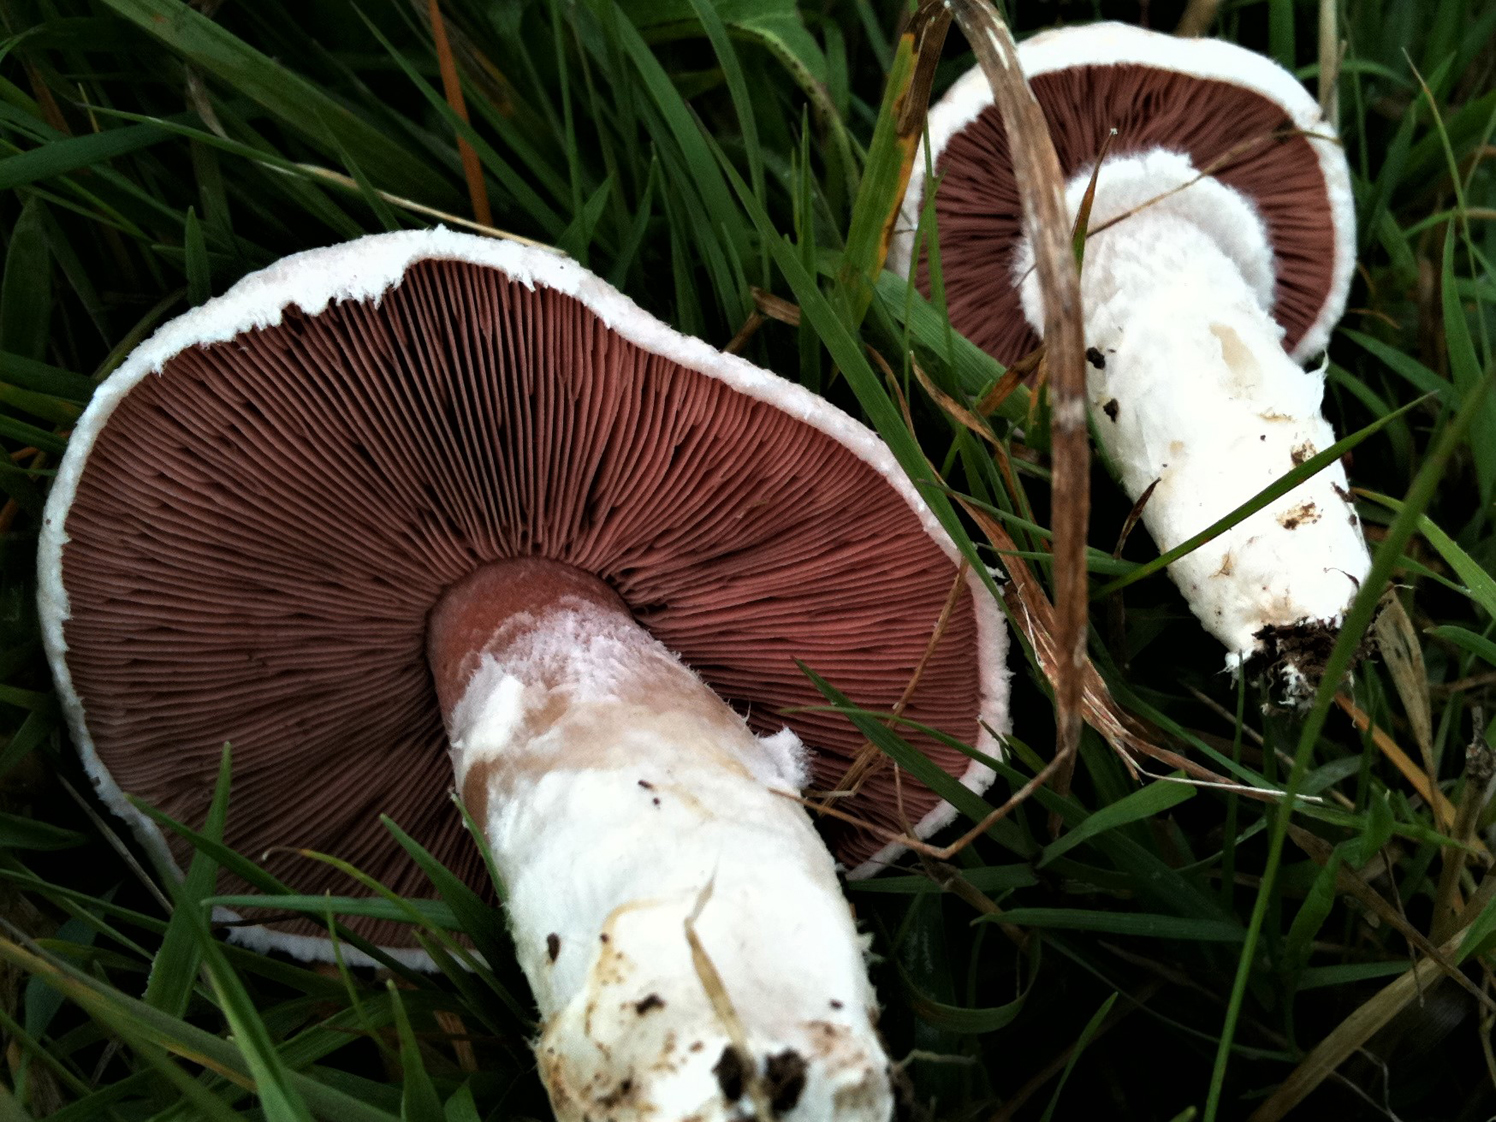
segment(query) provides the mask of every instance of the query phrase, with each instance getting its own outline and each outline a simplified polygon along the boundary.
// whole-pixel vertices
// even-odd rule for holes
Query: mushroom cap
[[[990,753],[1007,725],[1006,622],[879,438],[811,392],[669,328],[574,262],[552,252],[440,230],[384,234],[287,258],[164,326],[101,385],[75,430],[48,502],[40,545],[40,609],[46,646],[75,742],[102,796],[167,868],[180,871],[190,851],[127,802],[126,790],[194,827],[204,819],[222,744],[234,745],[234,775],[226,842],[255,859],[272,847],[310,848],[343,857],[408,897],[431,890],[378,820],[386,813],[465,880],[487,893],[486,872],[449,796],[454,779],[426,652],[427,615],[446,589],[488,561],[538,554],[606,579],[641,622],[765,734],[789,725],[813,753],[816,784],[831,787],[863,743],[848,721],[831,713],[779,711],[824,702],[793,661],[802,658],[861,705],[887,711],[898,701],[955,586],[957,606],[905,712]],[[305,892],[358,893],[331,867],[276,850],[263,863]],[[884,837],[832,825],[827,838],[843,861],[869,873],[899,850]],[[871,776],[851,812],[896,831],[903,818],[890,768]],[[328,953],[314,926],[294,921],[236,936],[310,957]],[[903,776],[903,813],[925,835],[952,819],[955,810]],[[971,789],[985,789],[992,770],[928,737],[914,741]],[[350,927],[390,948],[413,945],[400,925],[351,919]]]
[[[1019,45],[1020,64],[1048,123],[1064,175],[1088,174],[1111,128],[1117,128],[1107,158],[1160,149],[1181,153],[1248,200],[1262,220],[1273,253],[1277,289],[1271,313],[1285,331],[1284,348],[1299,362],[1322,350],[1345,305],[1355,260],[1354,207],[1344,150],[1316,102],[1293,75],[1266,57],[1222,40],[1180,38],[1120,23],[1100,23],[1040,33]],[[979,67],[957,80],[928,115],[929,160],[940,178],[935,207],[946,299],[952,325],[1001,361],[1010,364],[1037,346],[1038,336],[1024,317],[1012,271],[1022,235],[1022,209],[1003,126],[990,87]],[[888,267],[908,273],[926,186],[924,159],[916,158]],[[917,285],[930,292],[924,260],[916,268]]]

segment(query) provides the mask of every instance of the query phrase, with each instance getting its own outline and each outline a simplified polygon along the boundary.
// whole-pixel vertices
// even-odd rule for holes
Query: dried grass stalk
[[[1248,1122],[1276,1122],[1286,1116],[1339,1067],[1341,1063],[1361,1047],[1399,1012],[1420,996],[1438,975],[1440,967],[1433,959],[1425,958],[1390,983],[1343,1021],[1311,1051],[1271,1097],[1250,1116]],[[1446,954],[1454,954],[1463,935],[1463,930],[1439,949]]]
[[[429,0],[428,12],[446,100],[458,117],[465,123],[470,122],[455,61],[438,0]],[[492,226],[492,216],[481,164],[477,153],[465,139],[459,136],[457,144],[468,188],[475,221],[484,226]]]
[[[1085,551],[1089,509],[1089,443],[1085,397],[1084,341],[1080,287],[1064,190],[1065,180],[1042,110],[1023,77],[1011,32],[991,4],[972,0],[952,0],[951,9],[990,84],[1007,134],[1023,206],[1025,232],[1034,250],[1037,279],[1043,300],[1045,356],[1052,402],[1051,427],[1054,579],[1053,660],[1048,670],[1055,689],[1057,731],[1056,758],[1070,759],[1076,751],[1082,727],[1088,614]],[[1062,794],[1069,774],[1060,777]]]
[[[1175,30],[1175,34],[1182,37],[1197,37],[1205,35],[1209,30],[1215,19],[1222,0],[1190,0]]]

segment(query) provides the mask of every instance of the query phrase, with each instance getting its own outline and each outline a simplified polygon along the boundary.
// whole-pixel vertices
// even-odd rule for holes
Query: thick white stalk
[[[1201,179],[1184,155],[1156,151],[1107,161],[1100,171],[1082,270],[1091,404],[1101,444],[1133,500],[1153,486],[1142,517],[1160,550],[1168,550],[1195,535],[1336,439],[1321,413],[1325,375],[1301,369],[1282,349],[1283,331],[1270,316],[1274,282],[1272,253],[1263,223],[1243,197],[1212,178]],[[1316,652],[1324,649],[1369,568],[1369,558],[1341,465],[1335,464],[1170,566],[1170,574],[1203,624],[1227,646],[1233,670],[1260,651],[1275,660],[1291,696],[1317,682]],[[1069,185],[1072,214],[1077,210],[1090,173]],[[1035,321],[1033,281],[1022,278],[1026,314]]]
[[[487,625],[443,626],[452,611],[445,602],[432,619],[432,658],[443,699],[459,790],[489,840],[503,882],[519,961],[531,984],[543,1021],[536,1054],[558,1118],[713,1122],[767,1116],[828,1122],[884,1122],[892,1114],[889,1069],[873,1024],[877,1006],[864,968],[864,945],[837,883],[833,861],[800,805],[773,790],[798,791],[802,778],[799,744],[790,733],[761,741],[709,688],[636,625],[602,586],[578,574],[575,587],[553,587],[535,609],[512,614],[505,603],[487,638],[472,641]],[[688,921],[711,965],[693,960]]]

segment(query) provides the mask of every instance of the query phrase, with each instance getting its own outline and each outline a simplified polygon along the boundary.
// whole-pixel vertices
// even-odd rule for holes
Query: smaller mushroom
[[[1082,269],[1088,387],[1099,438],[1134,501],[1153,485],[1142,518],[1160,549],[1169,550],[1203,530],[1336,439],[1321,413],[1325,372],[1299,366],[1322,349],[1343,309],[1354,260],[1354,217],[1346,161],[1332,129],[1296,78],[1267,59],[1225,41],[1181,39],[1120,24],[1100,24],[1039,34],[1019,47],[1024,72],[1047,117],[1067,182],[1069,213],[1077,214],[1094,172],[1096,184]],[[1289,696],[1303,698],[1322,670],[1305,652],[1327,647],[1305,639],[1335,632],[1371,563],[1337,463],[1169,567],[1196,616],[1228,647],[1228,667],[1262,655],[1280,671]],[[934,204],[951,323],[996,357],[1011,364],[1035,345],[1043,316],[1003,126],[984,76],[976,69],[959,79],[929,115],[930,148],[939,182]],[[926,184],[919,159],[904,207],[908,230],[917,224]],[[915,246],[906,231],[890,255],[891,266],[909,268]],[[1292,510],[1349,511],[1350,518],[1293,517]],[[929,290],[924,259],[913,262],[917,282]],[[1115,129],[1099,171],[1095,162]]]

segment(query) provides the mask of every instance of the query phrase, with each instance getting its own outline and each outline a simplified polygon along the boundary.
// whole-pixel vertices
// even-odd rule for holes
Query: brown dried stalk
[[[1175,34],[1182,37],[1195,37],[1204,36],[1214,21],[1222,0],[1190,0],[1175,30]]]
[[[968,39],[987,78],[1007,134],[1023,205],[1025,233],[1034,249],[1037,278],[1043,300],[1045,353],[1052,399],[1051,430],[1055,607],[1050,635],[1055,651],[1049,671],[1055,690],[1057,737],[1055,757],[1068,759],[1076,752],[1082,727],[1088,614],[1085,552],[1089,507],[1089,444],[1085,400],[1084,342],[1079,277],[1072,246],[1062,170],[1042,111],[1022,75],[1014,42],[1006,24],[991,5],[973,0],[951,0],[952,13]]]
[[[1272,1095],[1249,1117],[1249,1122],[1276,1122],[1289,1114],[1346,1059],[1362,1046],[1400,1011],[1415,1000],[1438,975],[1440,968],[1432,958],[1420,961],[1359,1007],[1316,1046]],[[1455,954],[1464,930],[1438,948],[1444,954]]]
[[[696,923],[713,893],[714,881],[708,881],[699,894],[691,914],[684,920],[684,932],[689,945],[694,970],[716,1014],[745,1068],[745,1091],[754,1107],[756,1117],[766,1119],[776,1117],[748,1045],[746,1032],[728,993],[721,975],[706,950],[696,930]]]
[[[464,123],[470,122],[445,23],[440,10],[439,0],[429,0],[429,18],[446,99],[453,110]],[[492,216],[482,169],[477,153],[465,139],[459,136],[457,143],[469,191],[474,218],[480,225],[492,226]]]
[[[454,215],[401,196],[383,190],[376,187],[373,192],[387,202],[397,207],[487,236],[508,240],[557,253],[561,252],[545,243],[502,229]],[[360,185],[350,176],[313,164],[299,163],[293,166],[300,171],[352,191],[361,191]]]
[[[1476,709],[1476,736],[1466,750],[1465,783],[1451,835],[1457,844],[1444,848],[1442,855],[1443,866],[1435,895],[1431,934],[1435,942],[1446,938],[1452,930],[1463,902],[1459,892],[1460,881],[1467,859],[1467,848],[1473,840],[1489,794],[1492,778],[1496,771],[1496,756],[1480,734],[1480,712]]]
[[[1456,964],[1432,941],[1409,922],[1398,906],[1391,904],[1358,872],[1342,864],[1336,874],[1336,888],[1340,894],[1354,898],[1378,919],[1399,932],[1414,950],[1426,956],[1438,970],[1472,994],[1476,1000],[1489,1009],[1496,1009],[1496,1003],[1462,972]],[[1335,848],[1330,843],[1301,827],[1290,824],[1287,831],[1290,839],[1313,860],[1322,867],[1330,862]]]
[[[1391,737],[1385,730],[1373,724],[1369,716],[1352,701],[1348,694],[1341,692],[1336,695],[1335,702],[1351,719],[1359,732],[1369,732],[1377,749],[1392,762],[1434,812],[1437,827],[1448,834],[1453,830],[1457,816],[1456,809],[1439,788],[1431,784],[1426,774]],[[1489,860],[1490,853],[1478,837],[1470,843]]]

